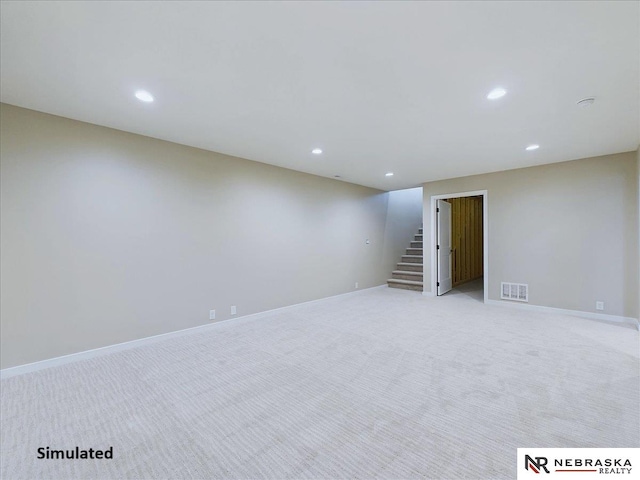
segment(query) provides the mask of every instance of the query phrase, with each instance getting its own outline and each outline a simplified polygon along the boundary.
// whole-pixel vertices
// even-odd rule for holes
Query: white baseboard
[[[265,315],[284,310],[290,309],[295,307],[317,303],[327,300],[356,295],[362,292],[377,289],[388,288],[388,285],[386,284],[356,290],[354,291],[322,298],[305,302],[294,304],[260,312],[255,313],[242,316],[235,319],[229,319],[225,321],[233,320],[248,319]]]
[[[331,299],[355,295],[368,290],[387,288],[386,284],[367,288],[323,298],[241,316],[193,327],[151,336],[129,341],[70,354],[7,368],[0,370],[0,380],[23,374],[87,359],[93,358],[150,344],[173,337],[183,336],[199,329],[212,329],[223,323],[234,321],[246,320],[296,307],[320,302]]]
[[[637,318],[604,314],[551,307],[521,303],[516,303],[505,301],[487,299],[484,303],[490,305],[534,311],[567,315],[590,319],[631,324],[640,331],[640,324]]]

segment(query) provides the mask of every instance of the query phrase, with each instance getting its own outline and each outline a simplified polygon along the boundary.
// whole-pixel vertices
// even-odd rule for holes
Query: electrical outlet
[[[355,288],[358,289],[359,287],[359,283],[357,282],[355,282]]]
[[[209,315],[209,319],[211,320],[215,320],[216,318],[216,311],[214,310],[210,310]]]
[[[231,315],[235,315],[237,313],[236,306],[231,306]]]
[[[600,301],[597,301],[596,304],[596,310],[604,310],[604,302]]]

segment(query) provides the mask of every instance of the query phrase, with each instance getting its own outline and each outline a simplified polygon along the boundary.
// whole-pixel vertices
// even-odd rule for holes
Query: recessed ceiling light
[[[315,148],[311,151],[312,153],[317,155],[322,154],[323,150],[319,148]]]
[[[494,100],[503,97],[507,92],[504,88],[500,87],[498,87],[490,91],[487,95],[487,99]]]
[[[537,150],[540,146],[536,144],[533,144],[526,147],[526,150],[529,151]]]
[[[135,94],[136,98],[137,98],[142,101],[147,103],[152,102],[154,101],[154,97],[148,92],[143,90],[137,90]]]
[[[385,174],[386,177],[390,177],[394,175],[394,173],[393,172],[389,172]]]

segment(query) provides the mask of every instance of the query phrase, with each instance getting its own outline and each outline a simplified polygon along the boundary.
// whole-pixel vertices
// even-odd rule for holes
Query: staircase
[[[423,292],[423,229],[420,228],[414,240],[410,242],[410,246],[406,251],[406,255],[402,256],[401,262],[397,264],[397,270],[392,271],[392,278],[387,281],[389,287]]]

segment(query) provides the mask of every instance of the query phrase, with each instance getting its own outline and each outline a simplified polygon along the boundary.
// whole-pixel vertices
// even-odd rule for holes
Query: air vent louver
[[[522,284],[502,282],[501,285],[501,299],[511,300],[524,302],[528,302],[528,284]]]

